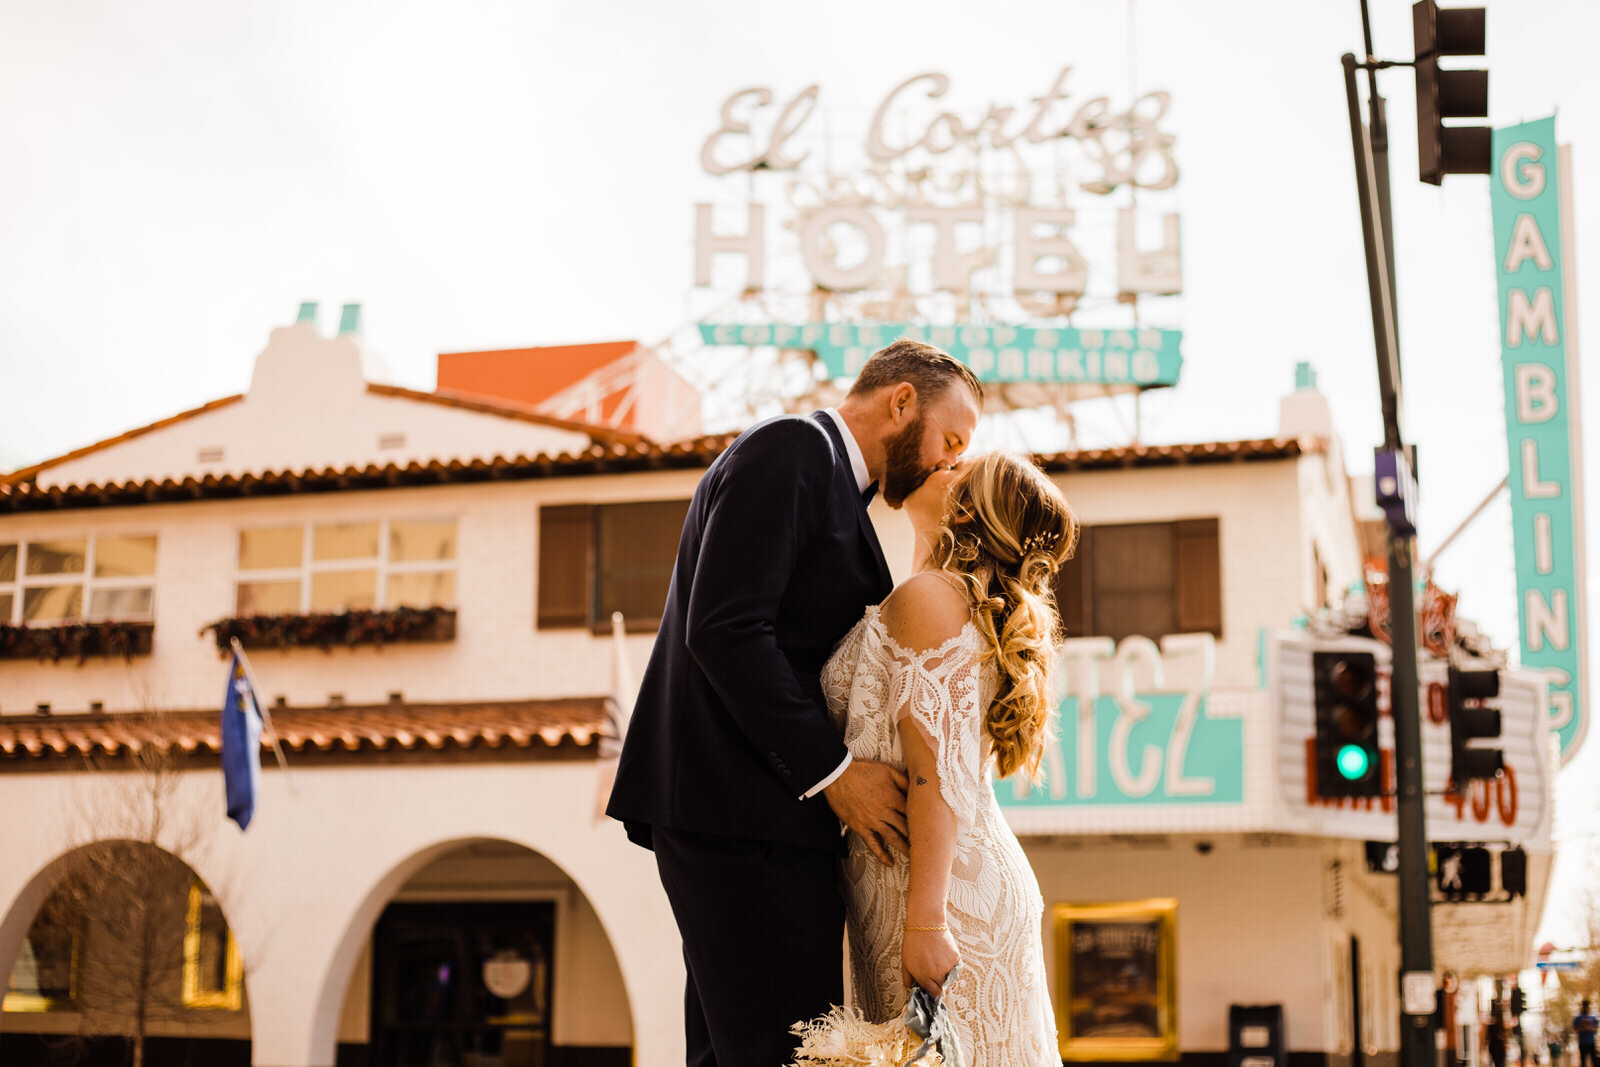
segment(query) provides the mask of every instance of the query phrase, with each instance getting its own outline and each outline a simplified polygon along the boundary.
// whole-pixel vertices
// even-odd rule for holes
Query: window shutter
[[[1090,635],[1090,622],[1086,608],[1089,601],[1087,597],[1085,555],[1090,550],[1092,530],[1085,528],[1080,531],[1080,538],[1074,555],[1062,564],[1056,576],[1055,591],[1059,613],[1066,637],[1073,638]]]
[[[593,622],[596,629],[610,629],[612,612],[621,612],[629,632],[654,630],[658,626],[673,575],[679,541],[689,506],[689,500],[669,500],[601,505],[598,510],[597,609]]]
[[[1222,625],[1219,525],[1217,518],[1178,521],[1174,541],[1175,555],[1176,619],[1178,632],[1209,632],[1221,637]]]
[[[1097,527],[1093,532],[1092,553],[1086,560],[1093,601],[1091,619],[1094,635],[1120,640],[1137,634],[1157,640],[1163,635],[1175,632],[1174,559],[1174,526],[1170,523],[1140,523]]]
[[[594,563],[593,554],[593,505],[572,505],[540,508],[537,623],[539,628],[585,627],[590,622]]]

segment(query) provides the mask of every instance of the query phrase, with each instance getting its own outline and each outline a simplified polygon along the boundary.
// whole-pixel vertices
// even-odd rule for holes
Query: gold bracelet
[[[920,926],[908,925],[904,927],[905,931],[910,932],[946,932],[950,928],[945,924],[933,926]]]

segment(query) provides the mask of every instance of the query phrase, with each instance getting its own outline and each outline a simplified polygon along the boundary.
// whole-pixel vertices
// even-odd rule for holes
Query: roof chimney
[[[361,305],[357,303],[342,305],[340,323],[338,332],[339,336],[350,335],[360,336],[360,319]]]
[[[1295,391],[1280,400],[1279,436],[1285,438],[1330,441],[1334,434],[1331,412],[1326,396],[1317,388],[1315,370],[1309,362],[1299,362],[1295,371]]]

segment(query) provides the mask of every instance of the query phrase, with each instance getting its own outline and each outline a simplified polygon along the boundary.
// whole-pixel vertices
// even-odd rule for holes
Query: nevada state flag
[[[260,746],[262,723],[255,693],[236,652],[231,664],[221,719],[221,757],[228,814],[244,831],[252,818],[260,779]]]

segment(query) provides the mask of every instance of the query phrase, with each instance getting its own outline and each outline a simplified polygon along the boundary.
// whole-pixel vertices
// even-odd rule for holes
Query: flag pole
[[[625,736],[633,695],[631,672],[628,667],[625,622],[621,612],[613,612],[611,617],[612,625],[612,669],[610,703],[615,710],[614,714],[608,710],[603,714],[612,729],[613,737],[600,736],[598,750],[594,819],[597,824],[606,821],[605,812],[614,783],[622,743]]]
[[[232,650],[239,660],[251,688],[258,714],[261,716],[278,763],[285,776],[285,781],[292,795],[295,791],[293,782],[270,712],[260,698],[260,690],[244,649],[238,637],[234,636],[229,638]]]

